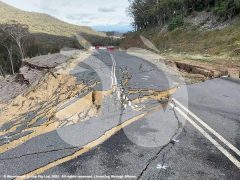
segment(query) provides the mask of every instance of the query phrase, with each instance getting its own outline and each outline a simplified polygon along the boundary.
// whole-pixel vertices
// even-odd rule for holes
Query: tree
[[[212,11],[222,19],[224,20],[233,18],[235,16],[240,13],[240,0],[129,0],[130,4],[129,11],[130,17],[131,15],[134,21],[133,24],[137,31],[145,28],[157,26],[163,26],[172,22],[177,18],[175,17],[181,17],[181,19],[190,14],[194,11]]]
[[[4,77],[5,76],[2,66],[0,64],[0,75]]]
[[[10,61],[12,74],[15,74],[13,59],[13,46],[14,44],[12,38],[8,35],[10,34],[6,33],[6,26],[0,26],[0,45],[2,45],[7,51],[8,57]]]
[[[8,58],[10,62],[12,74],[15,74],[15,69],[16,69],[20,66],[22,61],[25,57],[25,47],[26,47],[28,43],[29,45],[30,35],[27,25],[21,24],[14,21],[10,22],[12,23],[1,24],[0,27],[0,45],[4,47],[6,50]],[[14,63],[14,56],[18,61],[15,61]],[[18,67],[17,68],[14,66],[18,65]],[[20,56],[20,60],[19,62],[19,58]]]
[[[5,33],[9,35],[16,44],[19,50],[19,52],[22,60],[23,59],[25,58],[25,51],[24,46],[30,35],[28,25],[17,23],[19,22],[13,21],[11,23],[3,25]]]

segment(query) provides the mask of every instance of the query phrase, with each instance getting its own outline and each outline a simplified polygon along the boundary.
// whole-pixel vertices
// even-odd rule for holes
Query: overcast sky
[[[30,11],[40,12],[49,14],[62,20],[74,24],[90,26],[98,30],[115,30],[124,31],[132,29],[130,25],[131,21],[127,13],[127,8],[129,4],[128,0],[0,0],[16,7],[23,10]]]

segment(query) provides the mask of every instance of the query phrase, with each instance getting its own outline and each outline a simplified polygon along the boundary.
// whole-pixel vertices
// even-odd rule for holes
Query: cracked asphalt
[[[76,135],[79,146],[74,146],[64,141],[56,130],[36,137],[19,146],[0,155],[1,176],[8,175],[19,176],[39,169],[66,157],[71,157],[62,163],[47,167],[44,172],[40,171],[40,175],[47,177],[58,175],[64,179],[71,176],[83,176],[98,179],[106,179],[110,176],[114,179],[151,179],[155,180],[162,179],[229,179],[238,180],[240,176],[240,170],[199,132],[163,100],[151,99],[136,103],[137,109],[127,103],[143,96],[146,90],[163,91],[174,87],[174,82],[169,81],[164,72],[146,60],[130,55],[125,52],[111,52],[116,62],[116,76],[121,94],[119,99],[113,95],[113,99],[109,97],[104,100],[103,115],[73,126],[69,130],[63,129],[63,132],[73,132],[67,141],[71,141]],[[239,106],[240,100],[240,82],[227,78],[221,78],[187,86],[188,99],[183,94],[184,89],[180,87],[173,96],[186,106],[199,117],[239,149],[240,145],[240,110]],[[142,114],[146,114],[138,120],[123,128],[95,147],[76,157],[71,158],[73,154],[81,150],[87,144],[98,138],[112,128],[127,121],[132,118]],[[109,52],[101,51],[93,55],[111,70],[113,64]],[[92,73],[88,71],[86,75],[87,79],[94,75],[94,79],[99,80],[96,73]],[[98,90],[108,88],[102,84],[94,88]],[[106,75],[103,79],[110,82],[110,78]],[[85,64],[82,68],[89,68]],[[131,94],[132,90],[137,92]],[[240,159],[233,153],[236,158]]]

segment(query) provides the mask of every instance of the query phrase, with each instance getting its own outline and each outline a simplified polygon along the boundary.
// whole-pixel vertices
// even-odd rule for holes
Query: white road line
[[[176,110],[190,123],[206,138],[220,151],[233,163],[240,169],[240,162],[234,157],[222,146],[215,140],[205,131],[196,123],[191,119],[189,118],[187,114],[186,114],[180,109],[174,105],[175,104],[170,103],[170,106]]]
[[[112,82],[111,85],[112,89],[113,87],[115,82],[114,81],[114,59],[110,53],[109,52],[112,62],[111,75]]]
[[[115,59],[111,53],[109,53],[112,60],[112,64],[113,62],[112,67],[111,77],[112,79],[112,87],[117,86],[116,70],[116,63]]]
[[[121,96],[121,93],[123,93],[123,89],[122,91],[118,89],[120,88],[117,87],[118,83],[117,85],[116,69],[116,61],[114,57],[111,53],[109,53],[112,60],[112,69],[111,73],[112,85],[112,89],[116,90],[117,94],[117,96],[120,100]],[[124,109],[125,107],[126,109],[127,105],[131,107],[133,109],[135,109],[135,106],[133,105],[132,104],[131,100],[130,102],[127,96],[123,95],[123,99],[127,101],[127,104],[124,105]],[[114,89],[115,88],[117,89]]]
[[[227,146],[239,156],[240,156],[240,150],[239,150],[233,145],[218,133],[212,128],[208,125],[202,120],[196,116],[196,115],[181,104],[180,102],[173,98],[172,100],[186,112],[195,119],[204,127],[214,135]]]

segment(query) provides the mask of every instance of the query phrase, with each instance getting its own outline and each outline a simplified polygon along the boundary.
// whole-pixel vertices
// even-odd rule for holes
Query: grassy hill
[[[76,33],[83,33],[100,36],[105,36],[105,34],[101,32],[97,32],[90,28],[91,27],[73,25],[62,21],[49,15],[40,13],[30,12],[23,11],[11,6],[4,3],[0,1],[0,23],[4,23],[8,22],[12,20],[19,21],[17,22],[29,25],[30,32],[35,33],[40,33],[53,34],[51,35],[70,37]]]
[[[233,51],[240,48],[240,23],[238,22],[224,28],[220,30],[199,30],[199,27],[190,26],[188,25],[184,26],[173,31],[167,31],[163,29],[158,27],[145,29],[137,32],[128,34],[126,40],[122,43],[122,47],[127,48],[133,47],[137,46],[137,47],[141,46],[146,48],[138,36],[141,35],[147,38],[153,42],[161,52],[172,51],[179,53],[188,53],[216,55],[238,55]]]

